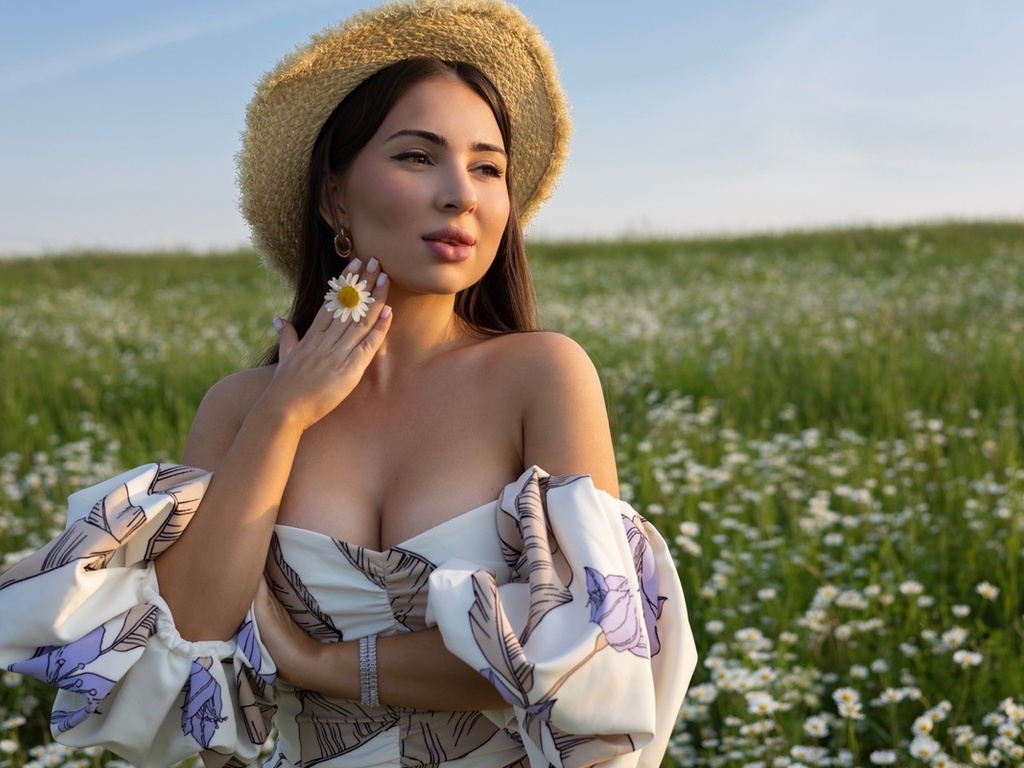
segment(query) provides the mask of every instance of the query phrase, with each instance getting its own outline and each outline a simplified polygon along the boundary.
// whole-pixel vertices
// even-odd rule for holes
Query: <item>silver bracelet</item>
[[[378,688],[376,645],[377,635],[371,635],[359,639],[359,657],[361,704],[368,707],[380,707]]]

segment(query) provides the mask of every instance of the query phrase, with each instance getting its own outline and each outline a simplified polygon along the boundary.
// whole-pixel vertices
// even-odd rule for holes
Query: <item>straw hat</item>
[[[550,50],[536,28],[517,9],[500,0],[416,0],[412,2],[388,3],[361,13],[312,37],[310,42],[286,56],[263,77],[247,110],[246,127],[238,160],[242,210],[265,264],[293,282],[298,274],[300,221],[309,162],[316,138],[333,110],[360,82],[391,63],[417,56],[432,56],[443,60],[468,62],[483,71],[495,85],[507,104],[514,144],[511,175],[524,224],[550,194],[566,158],[570,126],[567,109]]]

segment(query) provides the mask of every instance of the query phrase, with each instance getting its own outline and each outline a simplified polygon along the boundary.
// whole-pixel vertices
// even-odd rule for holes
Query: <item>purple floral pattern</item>
[[[626,515],[621,515],[627,539],[633,554],[633,563],[639,581],[646,629],[652,658],[660,652],[661,646],[657,625],[657,621],[661,616],[667,598],[658,594],[655,556],[649,540],[641,525],[636,522],[643,523],[643,518],[637,516],[633,518]]]
[[[248,666],[241,665],[237,672],[235,682],[238,693],[238,704],[241,715],[241,719],[251,744],[263,744],[269,735],[273,717],[277,709],[277,694],[273,686],[276,680],[276,674],[267,671],[256,635],[255,625],[251,619],[246,619],[236,636],[238,648],[248,662]]]
[[[473,601],[469,609],[469,639],[454,631],[448,646],[466,661],[474,660],[480,672],[516,711],[521,739],[534,759],[541,750],[546,761],[559,768],[584,768],[657,744],[664,750],[664,733],[683,696],[675,690],[663,709],[654,684],[660,675],[669,673],[680,651],[668,644],[655,665],[651,657],[664,649],[658,623],[665,616],[674,630],[678,616],[665,609],[679,588],[665,580],[666,594],[659,594],[659,580],[672,576],[675,567],[659,534],[622,502],[596,490],[588,478],[547,476],[535,467],[506,488],[499,503],[498,528],[503,555],[511,575],[510,584],[499,585],[495,572],[457,567],[442,581],[461,605],[467,605],[471,584]],[[582,700],[588,690],[600,690],[605,678],[613,695],[606,718],[600,703]],[[460,625],[459,613],[446,611],[442,627]],[[617,704],[633,700],[636,705],[616,714]],[[542,620],[544,639],[531,642]],[[597,734],[588,732],[589,724],[605,723]],[[559,628],[565,628],[565,646],[558,645]],[[692,665],[679,674],[692,674]]]
[[[339,607],[340,596],[383,592],[381,604],[397,632],[426,627],[428,585],[434,610],[449,600],[431,575],[445,569],[445,557],[471,562],[472,590],[467,582],[447,624],[434,614],[448,641],[447,627],[459,625],[474,664],[516,712],[519,727],[496,728],[482,713],[430,713],[384,706],[370,710],[318,694],[282,689],[289,711],[301,710],[295,742],[284,738],[271,763],[318,764],[348,752],[391,753],[390,763],[410,768],[493,754],[508,755],[502,765],[527,765],[524,749],[538,762],[565,768],[585,768],[647,747],[652,731],[649,723],[651,675],[669,677],[683,690],[693,667],[679,669],[679,608],[686,609],[665,544],[646,521],[581,477],[549,477],[535,468],[507,487],[493,511],[480,507],[482,526],[459,526],[460,537],[417,537],[426,546],[380,553],[337,547],[348,558],[332,559],[327,536],[314,562],[307,562],[309,532],[285,554],[276,532],[267,565],[267,577],[277,595],[305,630],[323,642],[341,641],[343,631],[365,631]],[[131,595],[116,573],[121,569],[146,590],[144,563],[174,543],[199,505],[210,475],[190,468],[152,465],[121,475],[94,494],[78,494],[68,531],[0,578],[0,616],[16,605],[18,626],[35,628],[0,648],[0,665],[61,687],[52,720],[55,733],[106,732],[104,745],[139,765],[148,760],[155,743],[167,744],[163,757],[181,759],[202,750],[204,761],[227,768],[252,763],[269,734],[277,702],[274,669],[251,618],[241,624],[230,657],[176,640],[155,604],[122,602]],[[74,623],[49,617],[40,623],[32,618],[36,594],[66,606],[65,588],[75,593]],[[132,701],[165,701],[166,708],[151,712],[102,704],[117,695]],[[661,703],[656,733],[668,733],[677,704],[674,691]],[[90,632],[63,646],[75,626]],[[647,650],[661,655],[647,663]],[[105,568],[105,575],[82,575]]]
[[[115,685],[115,681],[88,671],[87,667],[97,659],[103,651],[102,644],[105,629],[100,626],[80,639],[64,646],[50,646],[39,648],[34,656],[22,662],[8,665],[10,671],[28,675],[65,690],[85,695],[86,705],[76,710],[62,710],[54,712],[51,721],[60,731],[67,731],[84,720],[89,714],[98,710],[99,706]]]
[[[184,696],[181,724],[182,731],[186,736],[190,735],[205,749],[209,749],[214,735],[220,724],[227,719],[223,714],[223,707],[221,687],[209,672],[214,660],[208,657],[200,657],[192,662],[191,672],[183,690]]]
[[[599,625],[608,644],[617,651],[622,652],[628,651],[643,658],[649,658],[648,648],[641,628],[641,624],[635,604],[633,593],[625,576],[613,575],[604,575],[588,566],[584,568],[587,576],[588,602],[590,609],[590,621]]]
[[[236,636],[236,642],[252,669],[265,685],[273,685],[276,679],[276,674],[265,672],[261,650],[256,638],[254,621],[247,618],[243,623]]]
[[[216,765],[247,764],[256,757],[269,732],[276,701],[272,663],[264,655],[251,622],[241,628],[232,658],[179,655],[172,628],[155,643],[162,611],[142,598],[154,584],[147,564],[177,540],[196,511],[212,475],[205,470],[169,464],[151,464],[133,469],[70,498],[67,530],[0,577],[0,612],[7,624],[0,633],[0,667],[39,678],[59,688],[50,721],[55,735],[70,742],[87,737],[135,762],[148,762],[154,733],[176,733],[166,747],[181,760],[212,744],[232,744],[237,759],[219,754]],[[115,696],[147,701],[150,689],[168,688],[153,700],[168,702],[167,708],[153,712],[103,705]],[[41,644],[27,659],[23,654],[37,636]],[[227,685],[237,687],[237,695],[223,692]],[[180,691],[179,705],[169,704]],[[228,737],[221,730],[230,719]],[[122,726],[123,718],[139,718]]]

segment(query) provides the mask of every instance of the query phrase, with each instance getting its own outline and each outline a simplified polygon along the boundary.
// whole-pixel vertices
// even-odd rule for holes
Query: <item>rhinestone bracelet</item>
[[[375,707],[380,706],[378,688],[376,645],[377,635],[371,635],[359,639],[359,658],[361,701],[362,706]]]

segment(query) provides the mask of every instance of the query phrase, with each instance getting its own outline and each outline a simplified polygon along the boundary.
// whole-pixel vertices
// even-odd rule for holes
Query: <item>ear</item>
[[[337,232],[344,221],[346,216],[344,206],[342,201],[343,197],[340,180],[335,174],[329,174],[321,192],[318,211],[321,217],[332,230]]]

